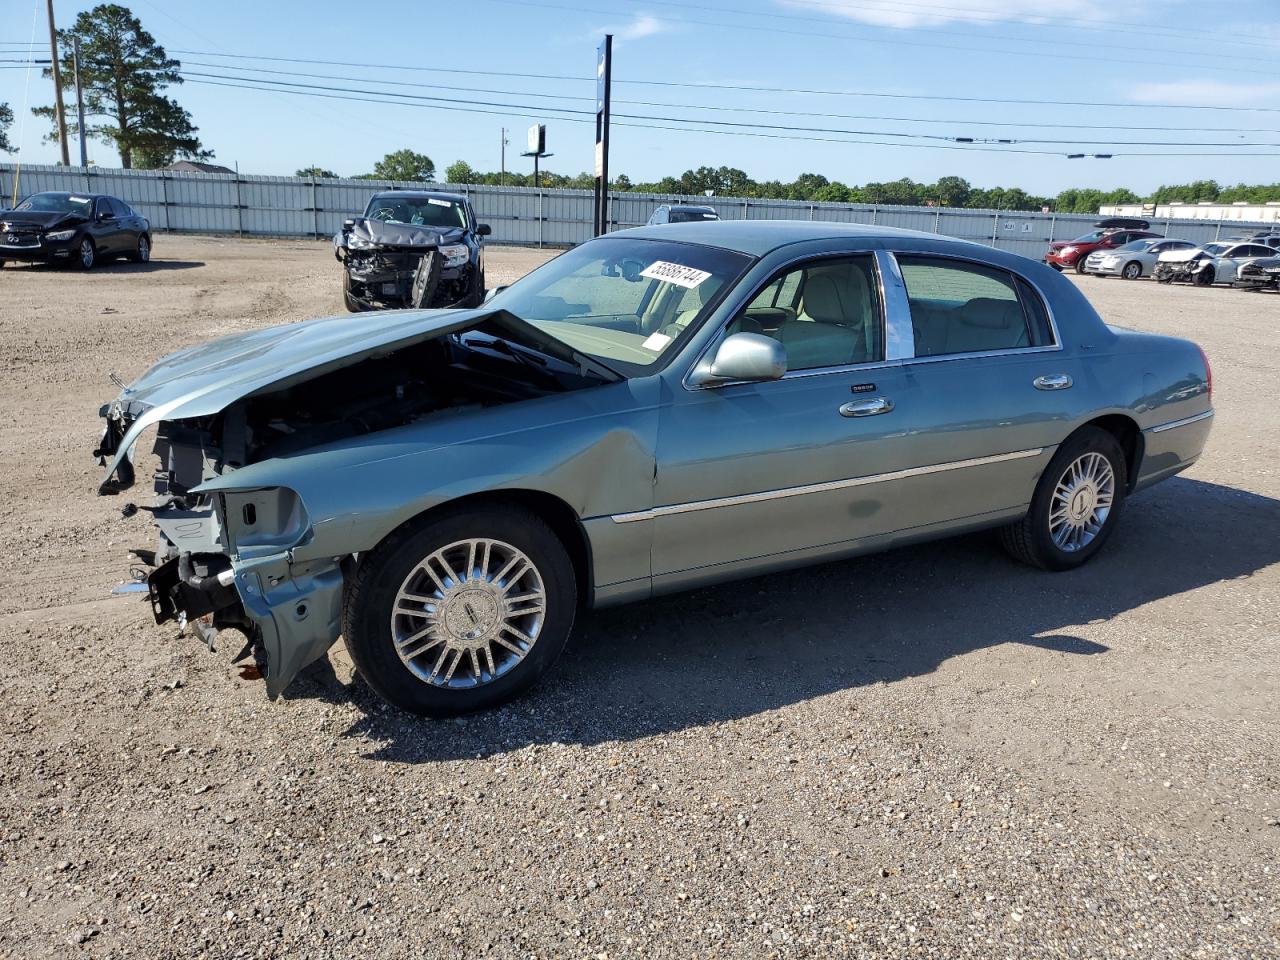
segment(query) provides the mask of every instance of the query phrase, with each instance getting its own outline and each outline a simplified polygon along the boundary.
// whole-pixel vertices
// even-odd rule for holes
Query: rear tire
[[[149,238],[144,234],[139,236],[136,249],[134,252],[128,255],[128,259],[132,262],[137,263],[145,263],[149,262],[151,253]]]
[[[1027,564],[1051,571],[1063,571],[1081,566],[1100,550],[1119,522],[1128,481],[1126,460],[1118,442],[1112,434],[1098,427],[1087,426],[1080,429],[1062,444],[1040,478],[1027,514],[1023,519],[1001,529],[1002,545],[1011,556]]]
[[[395,707],[424,716],[445,717],[492,707],[511,699],[535,683],[559,657],[573,628],[578,600],[575,572],[565,545],[538,515],[515,505],[476,506],[403,526],[361,561],[345,597],[343,635],[354,664],[372,688]]]

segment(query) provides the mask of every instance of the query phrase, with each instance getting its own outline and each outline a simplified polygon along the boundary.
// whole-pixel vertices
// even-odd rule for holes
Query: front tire
[[[343,275],[343,297],[346,308],[349,312],[363,312],[369,309],[360,300],[355,297],[351,291],[351,278],[344,268]]]
[[[1082,565],[1101,549],[1119,521],[1128,481],[1126,460],[1117,440],[1111,433],[1096,427],[1083,427],[1063,443],[1040,478],[1026,518],[1001,529],[1002,544],[1013,557],[1030,565],[1053,571],[1069,570]]]
[[[402,527],[361,561],[345,600],[343,638],[357,669],[375,691],[398,708],[428,717],[445,717],[488,708],[508,701],[535,683],[559,657],[573,627],[578,600],[574,568],[564,544],[539,516],[519,506],[500,505],[470,508]]]
[[[1121,277],[1126,280],[1134,280],[1139,279],[1142,275],[1142,267],[1140,263],[1136,261],[1130,261],[1122,268]]]
[[[77,266],[82,270],[91,270],[96,261],[96,251],[92,240],[88,237],[83,237],[78,248],[77,261]]]
[[[1083,275],[1087,273],[1085,266],[1087,258],[1088,257],[1082,256],[1077,259],[1074,265],[1075,272],[1080,275]]]
[[[1208,287],[1212,285],[1214,281],[1214,269],[1211,267],[1194,274],[1192,283],[1196,286],[1201,287]]]

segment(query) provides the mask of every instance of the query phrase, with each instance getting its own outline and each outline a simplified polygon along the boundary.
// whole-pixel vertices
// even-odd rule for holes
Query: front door
[[[869,254],[810,260],[779,273],[730,323],[725,333],[746,332],[776,337],[787,350],[789,372],[780,380],[696,388],[676,384],[671,401],[660,410],[653,522],[654,589],[725,578],[762,568],[839,553],[852,541],[890,533],[905,522],[894,473],[912,465],[907,441],[919,401],[901,365],[884,363],[885,326],[875,259]]]

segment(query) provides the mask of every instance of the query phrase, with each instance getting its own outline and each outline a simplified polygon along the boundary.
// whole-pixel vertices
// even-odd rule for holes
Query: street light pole
[[[73,35],[73,60],[74,78],[77,106],[78,135],[81,167],[87,169],[88,164],[84,106],[80,74],[79,37]]]
[[[61,82],[56,30],[54,18],[53,0],[47,0],[47,6],[51,56],[51,69],[55,90],[55,109],[59,132],[59,140],[61,155],[61,165],[70,166],[69,151],[67,141],[67,131]]]

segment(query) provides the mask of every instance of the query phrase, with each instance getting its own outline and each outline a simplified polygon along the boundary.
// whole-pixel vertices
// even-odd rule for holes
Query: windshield
[[[707,220],[719,220],[718,215],[711,209],[699,207],[690,207],[686,208],[674,207],[670,210],[669,222],[673,223],[680,222],[693,222]]]
[[[437,227],[454,228],[467,226],[466,214],[463,205],[455,201],[435,198],[404,196],[376,196],[370,200],[365,213],[366,218],[391,223],[399,223]]]
[[[1095,242],[1101,239],[1104,235],[1104,231],[1095,231],[1076,238],[1071,242],[1076,243]]]
[[[27,198],[16,209],[20,211],[31,211],[69,213],[73,213],[89,217],[92,209],[92,198],[62,193],[38,193]]]
[[[672,352],[673,343],[700,323],[720,293],[725,292],[752,261],[747,255],[703,245],[653,240],[605,237],[594,240],[562,254],[492,298],[488,305],[507,310],[551,336],[631,376],[647,372]]]
[[[1130,242],[1117,249],[1128,251],[1133,251],[1137,252],[1144,251],[1150,248],[1156,241],[1152,239],[1142,239]]]
[[[1205,245],[1204,250],[1214,256],[1219,256],[1226,252],[1229,248],[1229,244],[1219,243],[1210,243]]]

